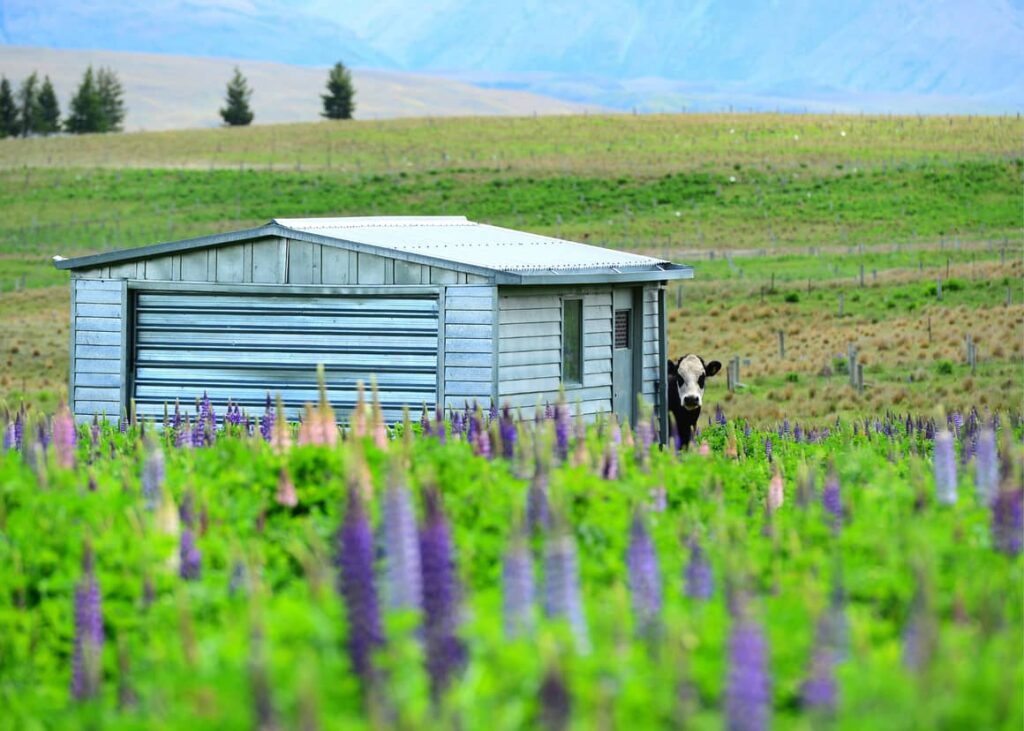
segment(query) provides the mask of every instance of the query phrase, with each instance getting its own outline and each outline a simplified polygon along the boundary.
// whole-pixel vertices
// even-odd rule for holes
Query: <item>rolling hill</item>
[[[217,126],[222,122],[217,111],[223,103],[225,85],[237,63],[254,89],[252,102],[256,124],[318,120],[320,100],[326,78],[326,69],[278,63],[143,53],[36,48],[0,45],[0,72],[16,83],[33,71],[51,76],[64,110],[87,65],[113,67],[124,84],[127,109],[126,130],[156,130]],[[556,114],[575,113],[596,108],[521,91],[483,88],[439,76],[386,70],[353,69],[358,119],[376,119],[404,117]]]

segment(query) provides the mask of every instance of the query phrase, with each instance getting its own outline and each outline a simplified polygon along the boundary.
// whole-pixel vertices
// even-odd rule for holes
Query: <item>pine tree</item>
[[[59,103],[51,81],[46,75],[38,98],[40,115],[39,120],[38,132],[45,135],[57,132],[60,128],[60,112]]]
[[[10,82],[4,77],[0,77],[0,138],[11,136],[17,136],[19,133],[18,118],[18,112]]]
[[[224,122],[230,126],[244,126],[250,124],[254,116],[249,105],[251,90],[239,69],[235,67],[233,78],[228,82],[226,94],[226,107],[219,110]]]
[[[103,112],[101,100],[97,90],[93,71],[90,65],[84,73],[83,78],[76,92],[70,101],[68,117],[65,121],[65,130],[71,133],[79,134],[100,131],[103,120]]]
[[[355,92],[350,71],[339,60],[331,70],[326,84],[328,93],[321,95],[323,106],[322,116],[329,119],[351,119],[355,108],[354,98]]]
[[[114,71],[108,68],[99,68],[96,74],[96,92],[99,98],[101,113],[101,122],[98,131],[103,132],[116,132],[121,131],[125,112],[123,97],[123,88]]]
[[[39,103],[38,74],[34,72],[23,81],[18,90],[17,97],[19,132],[22,137],[26,137],[38,130],[41,114]]]

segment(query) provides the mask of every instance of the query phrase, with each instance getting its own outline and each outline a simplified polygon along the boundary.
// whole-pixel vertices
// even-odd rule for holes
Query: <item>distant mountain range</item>
[[[340,58],[355,66],[452,75],[480,85],[542,92],[571,100],[645,110],[713,107],[826,108],[903,111],[1018,111],[1024,106],[1024,3],[1018,0],[508,0],[499,3],[476,0],[154,0],[138,4],[100,0],[0,0],[0,42],[63,48],[94,48],[257,59],[312,66],[327,65]]]

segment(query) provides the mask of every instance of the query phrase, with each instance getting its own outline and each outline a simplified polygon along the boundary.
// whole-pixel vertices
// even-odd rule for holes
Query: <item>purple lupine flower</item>
[[[20,452],[24,446],[24,416],[22,411],[19,411],[14,422],[14,447]]]
[[[101,597],[99,586],[95,576],[93,553],[90,544],[85,545],[82,562],[82,575],[75,588],[74,597],[74,647],[72,663],[72,676],[70,692],[73,700],[82,701],[98,696],[102,671],[101,660],[104,637]]]
[[[747,438],[751,437],[752,429],[748,420],[744,425],[744,437]]]
[[[640,418],[637,424],[636,429],[637,440],[636,441],[637,451],[642,461],[646,460],[654,441],[655,429],[652,420]]]
[[[191,447],[198,448],[204,447],[206,430],[206,425],[201,415],[197,415],[196,421],[194,427],[191,431]]]
[[[546,674],[539,690],[540,712],[541,727],[548,731],[563,731],[569,727],[571,712],[571,697],[562,674],[557,668],[552,668]]]
[[[725,426],[727,423],[727,419],[722,408],[720,404],[716,404],[715,415],[715,423],[721,426]]]
[[[998,551],[1010,556],[1015,556],[1021,553],[1022,545],[1022,533],[1024,533],[1024,488],[1010,488],[1005,486],[997,492],[992,505],[992,526],[993,544]]]
[[[544,414],[544,420],[553,420],[555,412],[553,408],[551,403],[549,401],[545,403]]]
[[[572,630],[578,652],[583,653],[589,651],[589,638],[581,599],[577,552],[574,537],[563,526],[546,542],[544,559],[545,593],[545,613],[549,618],[566,620]]]
[[[451,415],[452,431],[453,435],[462,435],[464,428],[464,421],[461,412],[457,410],[453,410]]]
[[[179,557],[180,562],[179,569],[180,578],[189,581],[195,581],[201,579],[201,553],[196,543],[195,535],[191,527],[186,527],[182,529],[180,538]]]
[[[766,437],[764,447],[767,460],[770,464],[772,462],[773,454],[773,444],[770,436]]]
[[[430,418],[427,414],[427,404],[423,403],[423,412],[420,416],[420,432],[425,436],[433,436],[433,424],[430,423]]]
[[[174,439],[174,444],[177,449],[187,448],[192,446],[192,432],[189,418],[186,414],[185,420],[175,432]]]
[[[837,475],[834,471],[830,471],[825,480],[821,496],[822,506],[826,513],[830,516],[833,526],[837,527],[841,524],[842,516],[841,486]]]
[[[949,431],[944,430],[935,435],[933,460],[937,500],[941,505],[954,505],[957,500],[957,473],[956,460],[953,436]]]
[[[471,412],[467,403],[465,416],[466,430],[466,439],[469,443],[473,444],[476,434],[480,430],[480,426],[476,417],[476,412],[475,407]]]
[[[513,639],[531,635],[535,624],[534,606],[535,600],[535,587],[533,561],[524,535],[518,531],[512,538],[503,558],[502,569],[502,587],[504,630],[506,638]]]
[[[527,531],[547,530],[550,524],[550,514],[547,494],[548,478],[547,473],[539,459],[527,493],[526,516]]]
[[[764,636],[761,627],[741,610],[741,615],[734,620],[728,641],[729,659],[729,670],[725,701],[728,730],[733,731],[761,731],[768,728],[771,710],[771,691],[768,673],[768,653]]]
[[[259,428],[261,436],[265,442],[270,442],[275,420],[275,416],[271,400],[270,392],[267,392],[266,397],[265,410],[259,421]]]
[[[954,436],[959,439],[963,428],[964,420],[963,415],[959,412],[953,412],[947,420],[947,425],[952,425]]]
[[[175,399],[175,405],[173,419],[171,423],[171,428],[177,429],[181,425],[182,421],[182,415],[180,405],[180,399]]]
[[[432,489],[425,493],[426,512],[420,535],[420,550],[423,585],[424,626],[427,658],[426,663],[434,699],[439,699],[452,677],[462,666],[466,657],[465,647],[456,634],[459,622],[459,588],[457,582],[450,529],[441,506],[439,493]]]
[[[94,450],[98,450],[99,448],[101,432],[98,415],[94,415],[90,428],[90,434],[91,446]]]
[[[439,443],[443,445],[447,440],[447,428],[442,409],[438,408],[436,411],[436,431]]]
[[[819,618],[816,628],[814,645],[812,651],[808,676],[801,688],[801,698],[805,707],[827,715],[834,714],[837,704],[838,689],[835,675],[836,655],[831,643],[829,625],[830,619],[827,614]]]
[[[514,459],[515,454],[515,447],[517,439],[517,429],[511,414],[510,407],[506,404],[502,411],[500,422],[500,435],[503,457],[508,460]]]
[[[990,505],[995,496],[998,489],[1000,478],[1000,471],[995,432],[987,428],[981,431],[978,437],[975,458],[975,485],[979,503],[983,505]]]
[[[423,605],[420,548],[412,497],[407,487],[398,481],[400,467],[394,467],[389,475],[391,483],[385,491],[382,508],[382,522],[384,537],[386,599],[391,609],[420,610]]]
[[[795,443],[800,443],[803,437],[804,433],[799,423],[797,423],[793,429],[793,438]]]
[[[638,513],[633,518],[630,529],[630,535],[626,558],[627,576],[636,626],[639,634],[649,639],[654,639],[660,631],[662,604],[662,586],[658,558],[653,542],[641,517]]]
[[[565,403],[560,401],[555,407],[555,420],[556,454],[558,459],[563,462],[567,459],[571,429],[571,420],[568,408]]]
[[[384,642],[374,575],[374,553],[372,532],[357,487],[351,486],[348,491],[347,509],[337,536],[339,574],[338,591],[344,598],[348,629],[347,646],[350,662],[355,673],[366,683],[371,679],[371,653]]]
[[[779,433],[780,437],[785,438],[789,436],[790,432],[790,423],[788,417],[784,417],[784,420],[781,426]]]
[[[123,413],[119,421],[119,432],[123,434],[127,433],[129,427],[129,423],[127,413]]]
[[[179,506],[179,517],[182,523],[187,527],[192,528],[195,522],[194,497],[191,491],[188,491],[183,494],[181,502]]]
[[[930,441],[934,440],[936,432],[934,420],[929,420],[925,426],[925,438]]]
[[[38,425],[37,432],[38,444],[41,448],[44,454],[45,455],[51,442],[50,433],[48,432],[44,423],[40,422]]]
[[[488,415],[488,422],[494,422],[498,417],[498,410],[497,403],[493,400],[490,404]]]
[[[472,444],[474,454],[481,456],[489,460],[493,457],[492,443],[489,430],[481,426],[476,431]]]
[[[15,448],[16,443],[15,422],[11,421],[6,424],[4,430],[3,445],[3,449],[5,452]]]
[[[157,442],[148,442],[144,458],[142,476],[142,490],[147,510],[154,510],[160,502],[162,489],[165,477],[165,464],[163,451]]]
[[[684,573],[685,583],[685,593],[689,598],[704,600],[710,599],[714,590],[714,583],[712,567],[696,537],[691,537],[689,541],[689,561]]]

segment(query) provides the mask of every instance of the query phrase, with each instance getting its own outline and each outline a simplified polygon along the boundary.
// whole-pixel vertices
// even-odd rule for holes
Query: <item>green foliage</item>
[[[252,122],[254,115],[250,107],[251,90],[239,68],[235,66],[233,78],[228,82],[225,100],[226,106],[219,111],[226,125],[231,126],[246,126]]]
[[[60,110],[58,100],[50,78],[46,76],[40,91],[38,99],[39,105],[39,116],[37,132],[44,135],[52,134],[60,131]]]
[[[21,83],[16,94],[18,113],[19,132],[22,137],[27,137],[37,131],[41,122],[41,111],[39,95],[38,76],[34,71]]]
[[[98,97],[101,117],[100,127],[94,131],[103,132],[121,132],[125,111],[123,96],[123,88],[115,72],[108,68],[100,68],[96,74],[96,93]]]
[[[740,424],[705,429],[710,455],[652,452],[644,467],[630,447],[619,445],[620,479],[603,480],[598,463],[610,444],[607,426],[589,429],[576,465],[554,466],[548,481],[553,508],[567,518],[578,547],[585,614],[593,649],[576,653],[561,624],[542,618],[535,636],[509,641],[502,631],[501,558],[524,510],[531,459],[508,462],[478,458],[464,441],[414,438],[407,453],[399,440],[382,447],[349,437],[336,448],[302,446],[278,455],[260,440],[224,433],[211,448],[175,450],[161,437],[166,456],[165,504],[154,512],[145,508],[139,480],[145,452],[137,427],[124,434],[105,426],[94,446],[86,426],[79,431],[78,468],[71,470],[13,452],[0,453],[0,658],[0,702],[11,727],[91,728],[102,718],[104,728],[253,728],[254,667],[258,661],[269,677],[270,705],[280,728],[317,726],[362,729],[386,727],[515,729],[537,727],[539,689],[547,672],[557,667],[570,693],[573,728],[721,728],[728,671],[729,590],[746,589],[750,608],[768,638],[773,728],[814,728],[799,699],[811,658],[814,627],[837,581],[846,588],[849,643],[839,668],[836,728],[1020,728],[1024,607],[1021,559],[995,552],[989,534],[990,513],[961,478],[961,499],[949,508],[935,502],[928,441],[918,434],[867,435],[842,425],[818,445],[778,438],[774,431],[742,435]],[[416,613],[386,614],[387,643],[374,660],[380,671],[373,693],[363,694],[349,667],[344,645],[349,632],[343,603],[335,591],[335,533],[342,516],[345,491],[363,459],[369,468],[370,518],[379,527],[381,494],[388,481],[386,465],[397,457],[406,466],[402,477],[413,489],[439,485],[452,529],[463,607],[459,632],[468,648],[468,664],[437,708],[431,704]],[[69,701],[75,588],[85,539],[94,546],[105,630],[100,698],[84,705]],[[664,589],[663,634],[655,645],[635,637],[625,558],[630,521],[639,508],[656,547]],[[193,496],[203,571],[197,582],[178,579],[178,507],[187,492]],[[901,662],[903,638],[922,585],[936,653],[919,672]],[[706,602],[685,596],[686,539],[698,535],[714,569],[715,595]],[[840,482],[843,519],[836,529],[817,498],[799,507],[796,480],[805,477],[818,494],[831,463]],[[276,503],[277,476],[284,465],[292,475],[300,503],[292,509]],[[784,504],[771,514],[764,505],[774,468],[784,476]],[[764,459],[765,437],[775,438],[774,465]],[[263,651],[254,654],[252,636],[260,627]],[[537,535],[532,548],[542,554],[545,537]]]
[[[795,292],[788,292],[784,297],[784,301],[788,303],[799,303],[800,299],[799,293]]]
[[[320,115],[326,118],[335,120],[352,118],[355,108],[355,92],[350,71],[339,60],[330,71],[326,85],[328,93],[321,95],[324,110]]]
[[[940,375],[952,375],[954,370],[953,364],[948,360],[943,359],[936,362],[935,367],[936,372]]]
[[[12,89],[9,80],[4,76],[0,76],[0,138],[13,137],[19,135],[18,122],[18,113]]]
[[[69,104],[69,113],[64,123],[66,131],[73,134],[81,134],[99,132],[103,125],[103,112],[102,103],[97,90],[95,75],[90,65],[84,73],[81,81]]]

